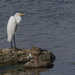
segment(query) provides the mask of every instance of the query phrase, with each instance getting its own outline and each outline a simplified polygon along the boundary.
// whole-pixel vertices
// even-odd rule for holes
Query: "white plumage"
[[[15,34],[17,26],[20,24],[21,20],[21,16],[19,15],[24,15],[26,14],[16,13],[15,15],[10,17],[8,21],[7,28],[7,32],[8,38],[6,39],[10,42],[11,42],[13,37]]]
[[[9,19],[7,26],[7,31],[8,37],[8,41],[11,42],[12,38],[15,33],[17,24],[16,20],[14,16],[11,16]]]

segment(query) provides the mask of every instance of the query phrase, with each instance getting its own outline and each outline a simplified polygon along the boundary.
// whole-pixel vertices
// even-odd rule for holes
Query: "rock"
[[[8,69],[8,70],[7,69],[4,75],[8,74],[7,75],[17,75],[17,74],[21,74],[22,75],[23,72],[23,75],[40,75],[40,72],[45,72],[45,71],[48,71],[48,69],[50,70],[52,67],[51,68],[18,68],[18,67],[16,68],[16,66],[15,67],[11,67],[11,69]],[[15,68],[16,68],[16,69]]]
[[[31,53],[35,60],[36,56],[38,56],[38,60],[45,61],[49,61],[54,62],[55,61],[55,57],[52,52],[48,51],[50,50],[45,50],[34,46],[28,51]]]
[[[27,61],[27,58],[26,58],[29,54],[29,50],[25,49],[19,49],[11,48],[9,49],[4,49],[0,50],[0,64],[11,64],[24,63]]]
[[[49,61],[43,61],[37,60],[39,61],[35,60],[32,60],[30,61],[26,63],[25,63],[23,67],[26,68],[48,68],[53,67],[53,64]]]
[[[29,51],[32,55],[36,56],[41,55],[45,53],[43,49],[33,46]]]
[[[55,59],[55,56],[52,54],[53,53],[47,50],[45,50],[34,46],[28,51],[32,54],[33,60],[32,58],[29,62],[25,63],[23,67],[28,68],[26,67],[31,68],[41,68],[44,67],[42,68],[46,67],[46,68],[54,66],[53,65],[53,63]],[[38,60],[34,59],[37,57],[35,56],[38,56]]]
[[[55,57],[52,52],[51,52],[48,50],[46,50],[33,46],[30,50],[26,49],[17,49],[19,48],[15,49],[16,48],[4,49],[0,50],[0,64],[16,64],[20,63],[25,65],[23,66],[24,68],[31,67],[29,68],[34,67],[41,67],[39,68],[44,67],[53,66],[53,63],[55,59]],[[36,56],[38,56],[38,60],[35,60]]]

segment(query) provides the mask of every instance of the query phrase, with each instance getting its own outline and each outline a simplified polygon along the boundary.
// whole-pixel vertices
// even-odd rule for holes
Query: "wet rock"
[[[15,49],[16,48],[4,49],[0,50],[0,64],[16,64],[21,63],[25,65],[23,66],[24,68],[31,67],[41,67],[39,68],[44,67],[53,66],[53,63],[55,59],[55,57],[52,52],[51,52],[48,50],[46,50],[33,46],[30,50],[26,49],[17,49],[19,48]],[[36,59],[36,56],[38,56],[38,60],[34,60]]]
[[[25,63],[23,67],[28,68],[26,67],[31,68],[42,68],[46,67],[46,68],[54,66],[53,65],[53,63],[55,59],[55,56],[51,53],[53,52],[51,52],[47,50],[46,50],[33,46],[29,51],[32,55],[33,60],[32,58],[29,62]],[[36,56],[38,56],[38,59],[36,59]]]
[[[24,63],[27,61],[27,58],[26,58],[29,54],[29,50],[25,49],[20,49],[16,48],[18,49],[12,48],[8,49],[4,49],[0,50],[0,64],[11,64]]]
[[[48,69],[50,70],[52,67],[51,68],[21,68],[21,66],[19,65],[18,66],[15,66],[16,67],[12,66],[10,70],[8,69],[6,71],[4,75],[8,74],[7,75],[16,75],[19,74],[22,75],[23,74],[23,75],[40,75],[40,72],[44,72],[47,71]],[[20,66],[20,67],[19,67]],[[9,68],[9,67],[8,68]],[[3,75],[3,74],[2,75]]]
[[[41,55],[45,53],[45,50],[42,49],[34,46],[30,49],[30,53],[35,56],[37,56]]]
[[[49,61],[44,61],[36,60],[32,60],[30,61],[26,63],[25,63],[23,67],[26,68],[46,68],[44,67],[48,68],[53,67],[53,64]]]
[[[38,56],[38,60],[45,61],[49,61],[53,63],[55,61],[55,57],[51,51],[42,49],[37,47],[33,46],[29,51],[32,55],[34,58],[32,59],[36,59],[36,56]]]

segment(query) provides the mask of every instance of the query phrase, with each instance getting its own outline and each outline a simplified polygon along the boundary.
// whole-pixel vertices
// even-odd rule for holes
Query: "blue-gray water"
[[[20,48],[25,48],[29,49],[33,46],[35,46],[48,50],[52,51],[53,53],[56,57],[57,58],[55,62],[54,63],[54,67],[52,69],[48,69],[48,70],[44,72],[41,72],[37,75],[75,75],[75,0],[0,0],[0,49],[9,48],[11,43],[7,42],[7,31],[6,33],[7,22],[10,16],[16,13],[17,12],[25,13],[27,15],[23,16],[22,17],[22,21],[18,28],[16,33],[16,37],[17,47]],[[24,71],[23,73],[19,73],[16,75],[25,75]],[[2,70],[0,73],[6,73],[6,72]]]

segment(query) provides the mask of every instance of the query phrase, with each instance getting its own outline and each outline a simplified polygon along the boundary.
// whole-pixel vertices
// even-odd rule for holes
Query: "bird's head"
[[[21,21],[21,15],[26,15],[21,13],[16,13],[14,16],[16,20],[16,21],[18,25]]]

